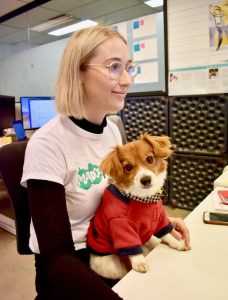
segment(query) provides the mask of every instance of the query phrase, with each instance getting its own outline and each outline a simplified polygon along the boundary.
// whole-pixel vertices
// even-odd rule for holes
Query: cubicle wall
[[[168,97],[127,97],[121,115],[125,129],[128,141],[129,142],[140,138],[140,134],[148,131],[153,135],[163,136],[167,135],[171,137],[174,153],[169,160],[168,180],[165,184],[169,196],[163,199],[164,204],[170,204],[176,207],[192,210],[213,190],[213,182],[222,172],[227,162],[227,145],[228,147],[227,130],[228,100],[227,95],[218,95],[203,95]]]
[[[140,135],[148,132],[152,135],[163,136],[169,135],[168,128],[169,109],[168,104],[168,97],[159,96],[155,97],[151,96],[140,97],[127,97],[125,100],[125,105],[121,113],[122,118],[128,142],[140,139]],[[163,204],[169,204],[168,196],[162,197]],[[168,181],[166,181],[164,188],[168,194],[169,186]]]

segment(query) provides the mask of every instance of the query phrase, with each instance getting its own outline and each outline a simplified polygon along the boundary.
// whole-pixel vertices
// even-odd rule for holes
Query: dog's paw
[[[171,248],[181,251],[187,251],[191,249],[191,246],[187,247],[184,240],[183,239],[179,241],[175,238],[169,233],[167,234],[166,235],[162,237],[162,241],[163,241],[168,244]]]
[[[148,263],[144,256],[142,255],[144,254],[140,254],[138,255],[130,255],[129,258],[131,262],[132,266],[133,269],[138,272],[142,273],[146,273],[148,271],[149,267]]]
[[[177,241],[177,245],[176,249],[180,251],[187,251],[191,249],[191,248],[190,244],[189,247],[187,247],[184,240],[179,240],[181,241]]]

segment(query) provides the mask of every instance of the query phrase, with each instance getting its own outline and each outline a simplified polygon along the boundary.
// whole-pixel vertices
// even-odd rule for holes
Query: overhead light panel
[[[72,16],[64,14],[64,15],[59,16],[55,18],[48,20],[48,21],[34,27],[30,28],[30,30],[40,32],[56,26],[72,21],[77,19],[76,18]]]
[[[146,4],[152,7],[156,7],[164,5],[163,4],[163,0],[152,0],[144,2]]]
[[[99,23],[90,20],[86,20],[75,24],[70,25],[60,29],[52,31],[47,34],[58,36],[64,35],[72,32],[77,31],[81,29],[91,27]]]

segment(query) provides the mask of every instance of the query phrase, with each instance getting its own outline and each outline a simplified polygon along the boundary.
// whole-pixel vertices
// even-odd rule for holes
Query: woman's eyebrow
[[[110,61],[114,61],[121,62],[121,59],[117,57],[113,57],[108,59],[103,63],[106,63]],[[127,63],[127,64],[132,62],[131,58]]]

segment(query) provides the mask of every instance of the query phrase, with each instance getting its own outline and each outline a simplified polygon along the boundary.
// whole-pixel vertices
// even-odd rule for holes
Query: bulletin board
[[[166,80],[165,67],[165,50],[164,27],[164,11],[144,16],[128,21],[112,25],[111,27],[115,29],[122,34],[127,41],[131,58],[135,63],[139,64],[140,68],[138,74],[134,80],[132,85],[127,94],[146,92],[159,92],[157,91],[165,92],[166,88],[165,78]]]

